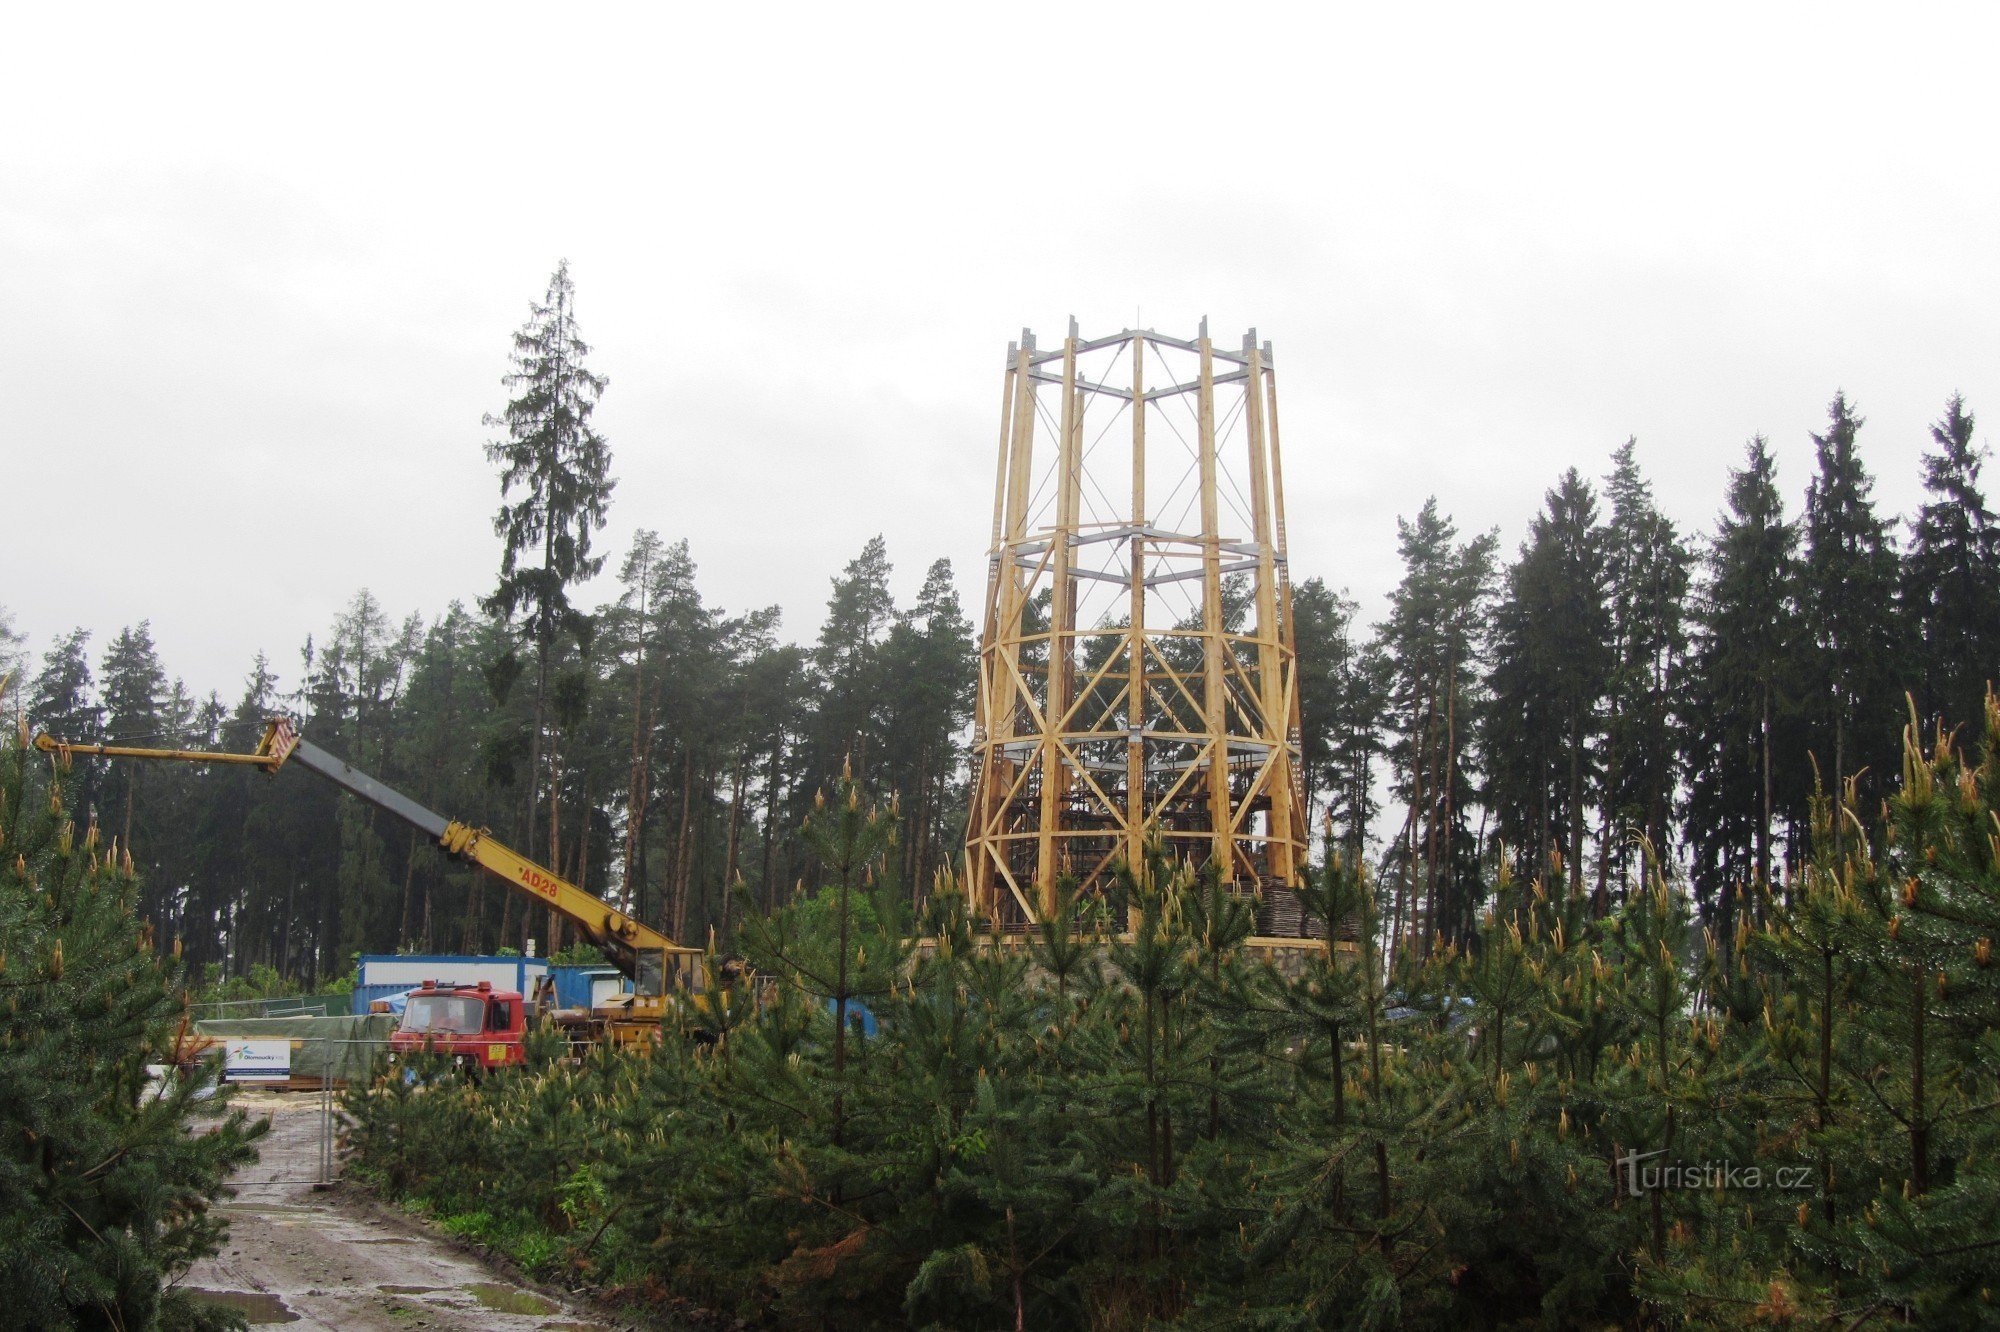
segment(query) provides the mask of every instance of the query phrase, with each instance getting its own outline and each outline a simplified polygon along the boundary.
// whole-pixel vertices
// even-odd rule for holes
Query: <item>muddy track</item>
[[[622,1325],[502,1274],[415,1222],[341,1187],[316,1190],[320,1125],[318,1096],[251,1091],[235,1102],[255,1115],[269,1115],[273,1127],[261,1143],[263,1159],[239,1172],[235,1195],[219,1206],[230,1222],[230,1237],[221,1254],[197,1264],[180,1285],[245,1312],[253,1326],[287,1324],[303,1329],[338,1329],[342,1332],[410,1332],[410,1328],[471,1332],[611,1332]]]

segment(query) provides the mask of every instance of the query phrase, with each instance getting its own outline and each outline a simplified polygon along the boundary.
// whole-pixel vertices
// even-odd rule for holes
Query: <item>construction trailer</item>
[[[474,986],[483,981],[495,990],[511,990],[528,996],[537,992],[552,970],[547,959],[509,956],[414,954],[383,955],[362,955],[359,960],[351,1010],[357,1014],[369,1013],[374,1003],[417,990],[427,982],[446,987]]]

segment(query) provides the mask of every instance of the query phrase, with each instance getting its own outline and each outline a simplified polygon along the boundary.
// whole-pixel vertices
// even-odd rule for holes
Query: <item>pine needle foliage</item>
[[[1372,877],[1332,833],[1303,901],[1335,939],[1281,961],[1257,953],[1250,903],[1153,845],[1096,906],[1059,884],[1057,923],[1022,937],[973,919],[949,872],[934,880],[919,922],[906,921],[895,816],[847,777],[817,800],[806,836],[827,886],[765,914],[743,893],[745,974],[711,961],[707,995],[650,1055],[603,1053],[495,1074],[481,1086],[388,1082],[354,1097],[359,1155],[388,1189],[580,1286],[768,1328],[1437,1328],[1990,1326],[2000,1203],[1994,1106],[2000,1101],[2000,703],[1989,701],[1978,744],[1908,721],[1897,791],[1872,820],[1850,784],[1815,801],[1813,859],[1794,878],[1744,894],[1723,937],[1642,836],[1629,845],[1633,886],[1608,904],[1562,854],[1496,854],[1498,875],[1467,938],[1389,960]]]
[[[256,1158],[253,1142],[268,1125],[250,1123],[217,1092],[215,1061],[191,1061],[156,1081],[147,1066],[173,1065],[186,1033],[186,976],[177,951],[162,956],[134,910],[139,886],[130,857],[89,829],[79,835],[64,803],[65,768],[30,749],[24,730],[0,754],[0,1292],[0,1327],[28,1329],[237,1326],[235,1316],[198,1304],[172,1286],[194,1261],[217,1251],[227,1229],[211,1208],[232,1169]]]

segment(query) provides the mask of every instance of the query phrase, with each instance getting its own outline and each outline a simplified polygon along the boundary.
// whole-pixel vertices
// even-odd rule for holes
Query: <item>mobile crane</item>
[[[423,833],[452,858],[474,865],[562,915],[585,940],[597,946],[634,984],[634,993],[592,1014],[607,1039],[620,1044],[646,1043],[658,1038],[671,989],[699,990],[705,979],[702,949],[683,946],[496,840],[487,830],[450,820],[306,740],[286,716],[270,718],[258,747],[250,754],[145,748],[65,742],[41,733],[34,741],[38,749],[51,754],[185,761],[253,766],[271,774],[293,761]]]

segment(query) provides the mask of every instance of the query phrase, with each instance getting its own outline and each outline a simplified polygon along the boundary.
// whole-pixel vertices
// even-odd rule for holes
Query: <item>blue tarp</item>
[[[864,1036],[872,1037],[876,1035],[878,1025],[874,1016],[860,1000],[850,999],[847,1003],[847,1020],[851,1028],[855,1023],[859,1023]],[[837,1002],[828,998],[825,1005],[830,1016],[837,1012]]]

